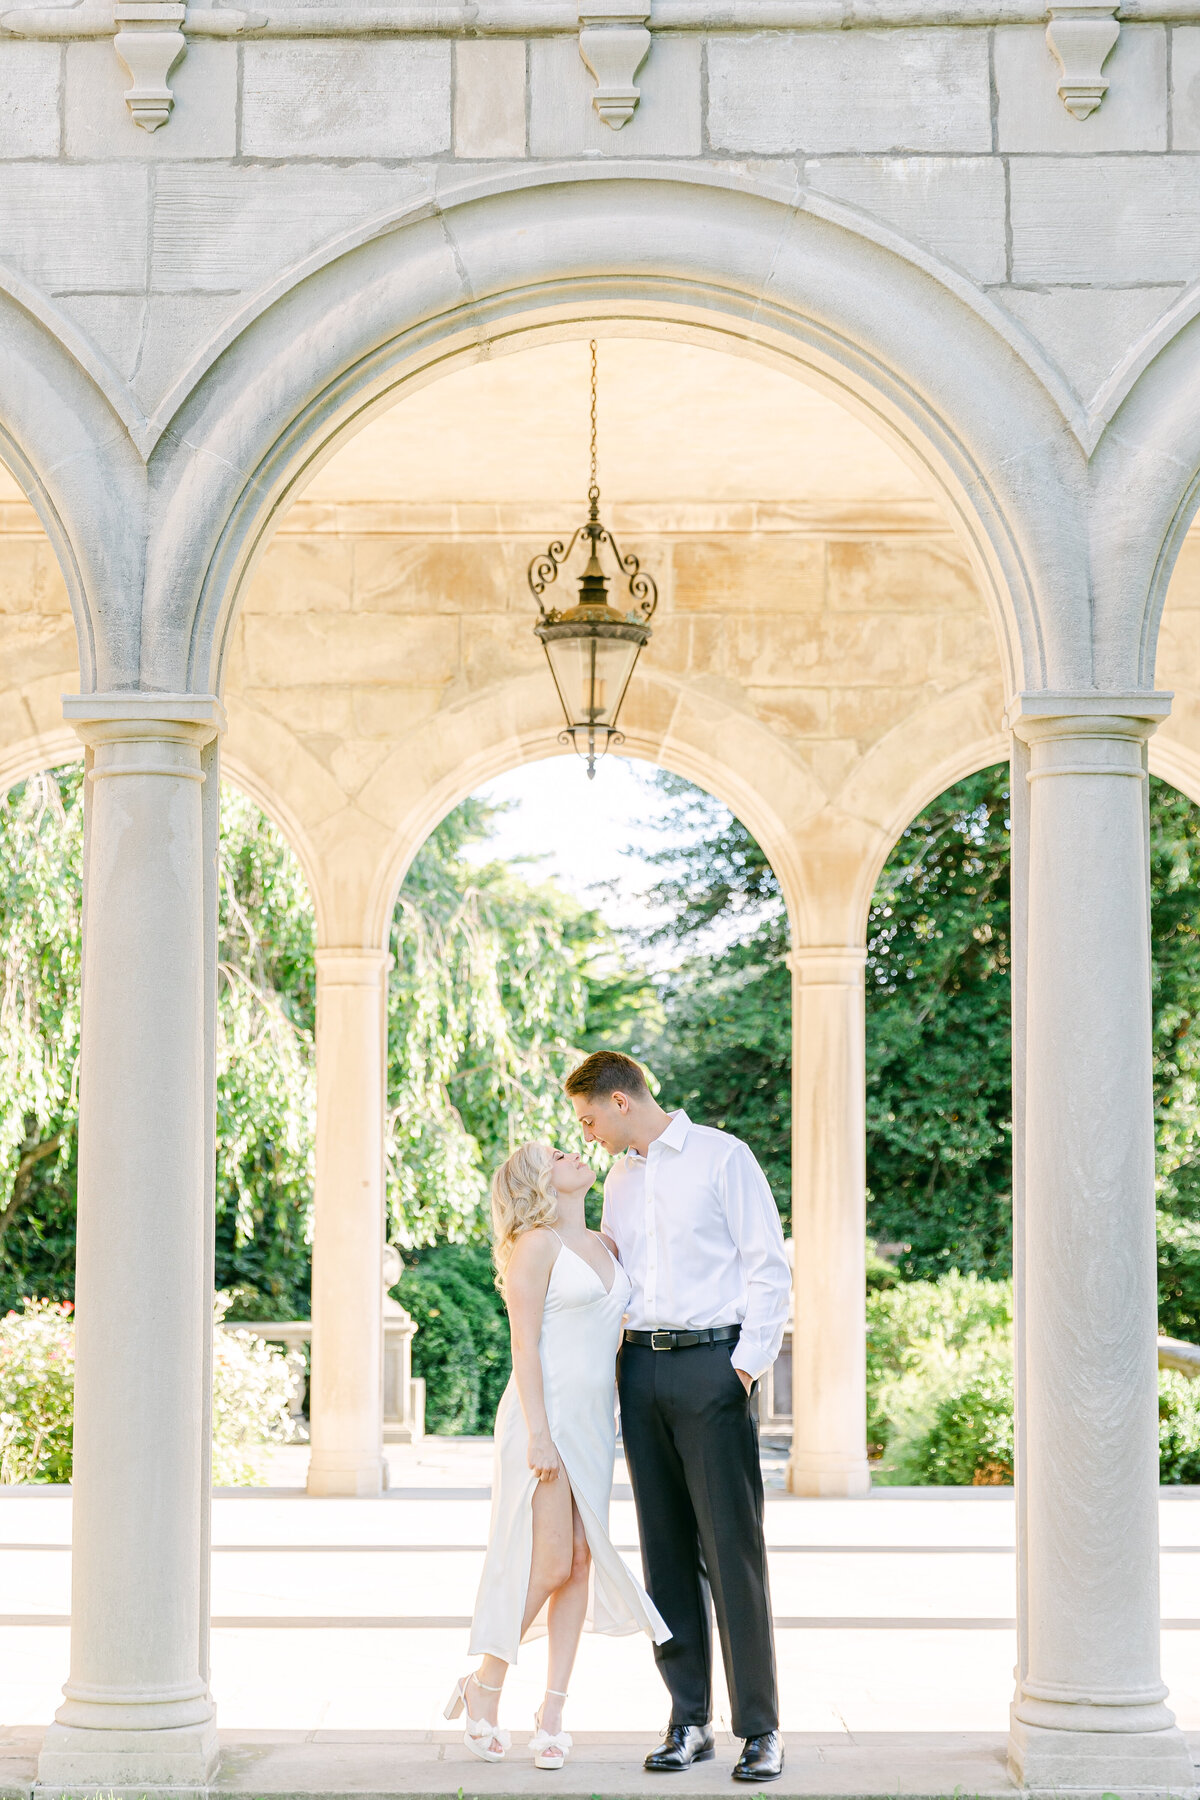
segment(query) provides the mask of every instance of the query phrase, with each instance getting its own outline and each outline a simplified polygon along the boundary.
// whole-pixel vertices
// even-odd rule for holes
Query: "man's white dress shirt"
[[[619,1158],[606,1177],[602,1227],[617,1246],[633,1289],[626,1323],[631,1330],[698,1329],[740,1323],[743,1329],[731,1357],[734,1367],[757,1380],[779,1355],[788,1314],[791,1279],[779,1216],[765,1176],[746,1143],[718,1129],[695,1125],[681,1109],[643,1157],[632,1149]]]

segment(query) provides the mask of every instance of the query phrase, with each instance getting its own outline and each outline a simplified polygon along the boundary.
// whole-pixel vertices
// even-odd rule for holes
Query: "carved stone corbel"
[[[167,81],[170,73],[186,53],[187,43],[182,31],[186,9],[184,4],[163,3],[159,0],[116,0],[113,17],[120,28],[114,39],[114,48],[134,83],[124,96],[134,122],[147,131],[153,131],[168,121],[175,100]]]
[[[1117,3],[1050,6],[1046,37],[1048,45],[1060,65],[1062,75],[1057,90],[1067,110],[1083,121],[1100,106],[1109,85],[1101,70],[1119,37],[1120,25],[1116,19]]]
[[[649,0],[581,0],[579,46],[581,58],[597,83],[592,105],[600,118],[613,129],[619,129],[632,118],[640,98],[640,90],[633,82],[651,47],[651,35],[647,27],[650,16]]]

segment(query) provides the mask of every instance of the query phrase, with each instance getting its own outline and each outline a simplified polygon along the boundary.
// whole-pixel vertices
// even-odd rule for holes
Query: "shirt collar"
[[[670,1115],[669,1123],[663,1131],[652,1143],[650,1149],[659,1144],[678,1153],[683,1149],[691,1122],[685,1110],[679,1109]],[[646,1161],[637,1151],[631,1149],[628,1154],[633,1161]]]

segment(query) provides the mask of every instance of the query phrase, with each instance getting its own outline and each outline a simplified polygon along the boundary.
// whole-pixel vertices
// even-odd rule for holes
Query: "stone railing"
[[[1193,1377],[1200,1376],[1200,1346],[1167,1337],[1159,1336],[1158,1341],[1158,1367],[1173,1369]]]
[[[405,1445],[419,1441],[424,1435],[425,1381],[411,1375],[411,1346],[417,1327],[409,1314],[390,1298],[385,1300],[384,1319],[383,1442]],[[226,1319],[222,1327],[229,1331],[245,1331],[269,1343],[281,1344],[288,1350],[307,1350],[313,1334],[310,1320],[276,1322]],[[298,1383],[289,1408],[294,1418],[305,1419],[305,1383]]]

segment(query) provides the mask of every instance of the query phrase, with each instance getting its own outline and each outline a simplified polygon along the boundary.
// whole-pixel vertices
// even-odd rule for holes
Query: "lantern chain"
[[[590,474],[588,494],[589,507],[593,518],[598,517],[599,492],[597,474],[597,340],[590,340],[591,371],[590,376]]]

